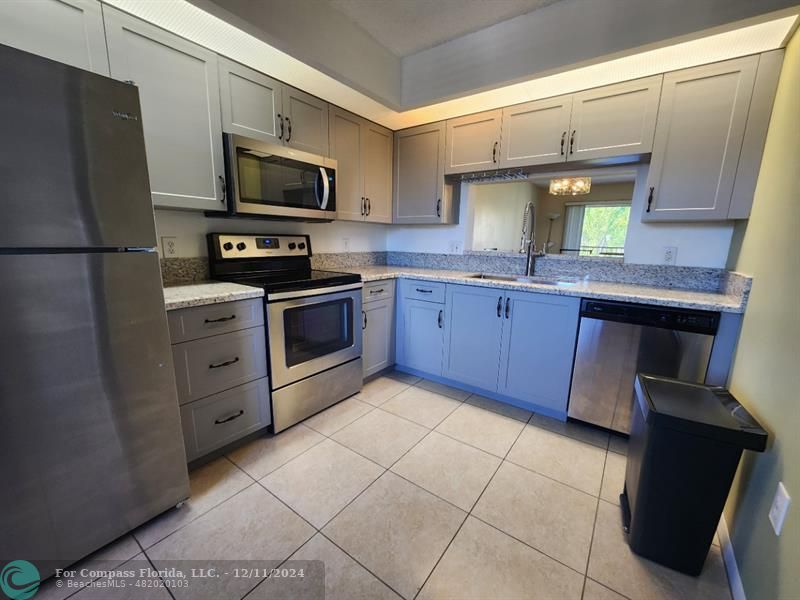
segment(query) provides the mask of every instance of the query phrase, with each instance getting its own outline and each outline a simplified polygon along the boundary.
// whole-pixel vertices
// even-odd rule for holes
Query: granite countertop
[[[429,281],[464,284],[505,289],[609,300],[633,302],[672,307],[735,313],[743,313],[746,302],[744,297],[739,295],[697,291],[588,280],[578,280],[575,285],[559,286],[537,283],[476,279],[470,278],[474,273],[399,266],[366,266],[364,267],[349,267],[346,271],[360,274],[364,282],[405,277]]]
[[[687,290],[588,280],[579,280],[573,285],[558,286],[549,284],[478,279],[470,278],[470,272],[399,266],[362,266],[343,268],[348,272],[360,274],[364,282],[386,279],[406,278],[523,291],[598,299],[633,302],[672,307],[735,313],[743,313],[747,299],[741,295]],[[168,310],[233,301],[264,296],[264,291],[260,288],[225,282],[205,282],[201,283],[171,286],[164,289],[165,305]]]
[[[200,306],[259,297],[264,297],[264,290],[256,287],[226,282],[210,282],[206,282],[164,287],[164,298],[167,311],[196,306]]]

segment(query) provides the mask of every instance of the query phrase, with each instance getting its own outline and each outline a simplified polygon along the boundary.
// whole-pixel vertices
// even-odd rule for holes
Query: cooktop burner
[[[311,241],[308,235],[229,234],[212,233],[207,236],[209,252],[209,266],[212,279],[239,283],[263,288],[268,293],[331,287],[362,282],[360,275],[356,274],[311,269]]]

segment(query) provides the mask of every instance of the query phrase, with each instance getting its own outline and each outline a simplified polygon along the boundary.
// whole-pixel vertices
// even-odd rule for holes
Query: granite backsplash
[[[749,295],[752,279],[748,276],[723,269],[661,265],[629,264],[616,259],[548,255],[535,258],[534,275],[545,277],[561,277],[700,291],[731,293],[745,296]],[[313,255],[311,259],[312,268],[323,270],[345,270],[350,267],[387,265],[487,273],[524,274],[526,260],[524,255],[508,253],[472,252],[461,254],[445,254],[387,251],[372,252],[322,253]],[[208,261],[205,257],[160,259],[164,286],[208,280]]]

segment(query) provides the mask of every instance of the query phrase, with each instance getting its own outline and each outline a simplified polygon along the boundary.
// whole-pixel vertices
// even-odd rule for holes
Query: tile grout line
[[[450,548],[466,522],[472,514],[473,510],[488,487],[499,469],[502,466],[504,458],[500,462],[473,504],[469,511],[466,511],[466,515],[445,548],[420,586],[414,597],[414,600],[417,598],[428,582],[443,558]],[[514,441],[509,447],[506,456],[516,442],[532,416],[532,413],[528,420],[518,434]]]
[[[588,571],[591,560],[592,549],[599,511],[599,501],[600,497],[598,496],[595,506],[595,511],[589,545],[589,550],[587,554],[583,584],[581,595],[582,600],[585,593],[586,585],[586,581],[588,577]],[[604,457],[603,468],[600,483],[600,496],[602,493],[602,488],[605,477],[605,473],[608,460],[608,451],[606,451],[606,456]]]

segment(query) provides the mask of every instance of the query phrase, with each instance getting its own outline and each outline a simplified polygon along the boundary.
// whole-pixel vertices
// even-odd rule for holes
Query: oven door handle
[[[322,182],[322,196],[319,195],[319,185],[315,184],[315,194],[318,205],[321,210],[326,210],[330,193],[330,187],[326,169],[323,167],[319,167],[319,172],[317,175],[317,183],[321,180]]]
[[[345,291],[355,290],[363,288],[363,283],[358,283],[346,284],[342,285],[302,290],[282,292],[270,293],[267,296],[267,301],[270,302],[281,300],[285,300],[309,297],[332,294]]]

